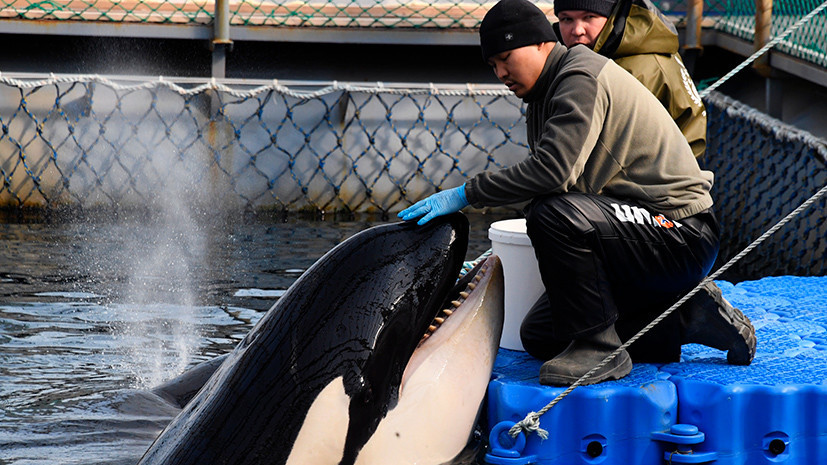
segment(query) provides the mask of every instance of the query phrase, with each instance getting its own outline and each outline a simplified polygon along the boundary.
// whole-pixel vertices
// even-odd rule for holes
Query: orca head
[[[329,464],[370,463],[399,463],[382,452],[397,438],[405,438],[406,444],[396,443],[409,449],[423,428],[420,422],[401,428],[417,409],[407,400],[422,399],[416,391],[433,395],[433,388],[420,388],[430,376],[436,389],[465,396],[453,404],[469,404],[475,415],[457,414],[463,421],[457,428],[468,438],[479,405],[490,373],[502,323],[502,275],[495,257],[491,279],[474,286],[475,273],[466,279],[487,298],[476,300],[452,293],[467,252],[469,224],[462,213],[437,217],[422,227],[406,221],[371,227],[341,242],[310,267],[260,320],[177,417],[165,429],[142,458],[141,464],[189,465],[203,463]],[[462,324],[460,308],[489,309],[478,314],[495,316],[473,318]],[[457,369],[470,369],[473,375],[462,375],[459,384],[473,385],[474,390],[456,389]],[[448,304],[455,309],[435,333],[431,330]],[[439,456],[450,453],[457,441],[438,442]],[[417,415],[431,422],[444,423],[442,413],[430,418],[420,410]],[[439,364],[448,366],[452,379],[434,371]],[[476,355],[463,354],[461,349],[475,347]],[[458,308],[449,302],[466,300]],[[453,319],[459,329],[451,331]]]
[[[470,440],[480,412],[498,350],[504,319],[504,286],[502,266],[498,257],[493,255],[482,261],[459,282],[450,295],[442,310],[433,321],[408,361],[400,387],[399,402],[381,421],[376,431],[360,452],[356,465],[378,465],[388,463],[399,465],[428,464],[446,464],[461,453]]]
[[[348,397],[343,386],[336,384],[323,391],[308,413],[287,464],[348,464],[367,465],[443,464],[460,454],[469,442],[483,401],[498,348],[503,324],[503,279],[501,262],[497,256],[489,256],[459,280],[443,299],[436,313],[428,309],[431,319],[414,334],[418,340],[412,351],[397,355],[396,364],[404,363],[403,376],[392,379],[386,388],[395,394],[384,403],[364,394]],[[319,433],[332,430],[347,431],[347,435]]]
[[[345,389],[350,398],[348,405],[348,426],[341,464],[354,463],[362,448],[373,435],[377,427],[390,410],[394,409],[398,403],[403,376],[413,354],[421,343],[422,335],[427,333],[438,315],[445,307],[446,303],[457,298],[456,281],[463,264],[468,242],[468,220],[461,213],[436,218],[422,226],[409,222],[391,224],[388,228],[399,228],[405,242],[413,247],[397,254],[402,260],[397,266],[410,271],[409,289],[387,308],[382,309],[386,317],[382,326],[376,333],[376,340],[371,354],[360,368],[358,382],[349,384],[360,388],[348,390],[349,383],[345,379]],[[445,252],[434,254],[430,247],[444,248]],[[439,256],[441,260],[435,260],[426,256]]]

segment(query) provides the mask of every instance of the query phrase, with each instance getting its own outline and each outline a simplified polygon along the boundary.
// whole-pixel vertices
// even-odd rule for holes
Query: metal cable
[[[827,191],[827,184],[815,194],[778,222],[715,272],[708,276],[682,298],[627,341],[550,402],[537,412],[531,412],[522,420],[510,428],[509,433],[512,437],[516,437],[522,430],[528,433],[534,431],[543,439],[548,438],[548,432],[540,427],[539,417],[545,413],[564,398],[576,388],[580,386],[596,372],[610,362],[633,343],[683,304],[704,286],[719,276],[782,227],[824,195]]]
[[[768,42],[761,48],[739,65],[734,68],[727,74],[705,89],[700,93],[701,97],[705,97],[711,92],[724,83],[740,71],[748,66],[758,58],[799,28],[827,7],[827,1],[826,1],[803,17],[792,26]]]
[[[528,413],[525,418],[510,428],[509,433],[512,437],[516,437],[522,430],[528,433],[534,431],[543,439],[548,438],[548,432],[540,427],[539,417],[545,413],[583,383],[651,329],[698,292],[701,288],[719,276],[802,211],[817,200],[827,192],[827,184],[818,191],[818,192],[803,203],[725,264],[718,270],[704,279],[693,289],[664,312],[580,378],[539,411]],[[803,17],[792,26],[779,35],[775,37],[743,62],[699,94],[704,97],[717,88],[795,31],[827,7],[827,0],[815,9]]]

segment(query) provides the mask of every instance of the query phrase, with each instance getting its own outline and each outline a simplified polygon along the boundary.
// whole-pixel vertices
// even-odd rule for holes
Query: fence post
[[[754,50],[756,51],[760,49],[768,43],[770,39],[772,19],[772,0],[755,0],[755,19],[754,42]],[[770,68],[769,61],[769,53],[767,53],[756,59],[752,66],[761,74],[766,77],[769,73]]]
[[[232,49],[232,41],[230,38],[230,27],[229,0],[216,0],[214,3],[214,37],[211,44],[212,54],[212,66],[211,73],[212,77],[220,78],[224,78],[226,74],[226,53]]]
[[[701,29],[703,18],[703,10],[704,0],[690,0],[688,6],[686,16],[686,22],[684,46],[684,57],[685,65],[691,74],[693,73],[696,61],[703,48],[701,42]]]
[[[765,78],[765,112],[774,118],[782,119],[782,102],[783,84],[771,67],[770,60],[770,51],[769,51],[757,59],[756,59],[752,66],[759,74]],[[755,0],[756,11],[755,16],[754,50],[759,50],[769,42],[771,34],[773,0]]]

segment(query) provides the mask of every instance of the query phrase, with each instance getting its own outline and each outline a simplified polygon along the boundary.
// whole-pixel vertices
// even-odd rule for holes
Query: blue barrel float
[[[827,277],[779,276],[734,284],[718,280],[726,298],[752,320],[759,341],[755,358],[750,366],[727,365],[725,352],[694,344],[684,346],[679,364],[636,364],[631,374],[624,379],[579,387],[540,417],[540,427],[548,431],[547,440],[534,433],[521,433],[514,439],[509,433],[510,428],[531,412],[540,410],[565,389],[543,386],[536,380],[542,362],[518,350],[500,349],[489,385],[486,412],[489,445],[485,459],[488,464],[597,465],[644,465],[690,463],[730,465],[812,465],[827,462]]]

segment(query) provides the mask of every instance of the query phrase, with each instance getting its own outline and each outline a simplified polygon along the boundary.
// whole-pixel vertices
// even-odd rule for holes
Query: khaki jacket
[[[678,53],[679,41],[675,26],[648,0],[619,0],[595,44],[594,51],[611,59],[643,83],[661,102],[683,133],[690,145],[696,158],[705,152],[707,120],[705,108],[696,88]]]

